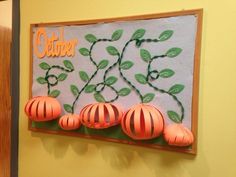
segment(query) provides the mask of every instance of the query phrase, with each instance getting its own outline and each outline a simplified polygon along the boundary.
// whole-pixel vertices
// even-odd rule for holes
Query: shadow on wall
[[[201,159],[204,159],[199,164],[199,166],[195,166],[191,165],[190,164],[195,161],[198,157],[192,155],[180,153],[172,152],[149,150],[149,151],[141,149],[140,148],[137,152],[139,157],[140,157],[150,170],[154,171],[156,177],[179,177],[184,176],[199,177],[199,173],[196,174],[196,169],[193,168],[197,168],[208,173],[209,173],[209,169],[207,164],[206,162],[203,154],[201,154]],[[205,177],[209,176],[207,175],[209,174],[204,174]],[[199,158],[198,161],[200,160]]]
[[[69,147],[71,147],[75,153],[79,154],[77,155],[82,155],[86,154],[89,149],[89,143],[85,140],[83,139],[79,141],[74,138],[70,137],[62,136],[56,136],[48,134],[46,136],[42,136],[42,134],[34,133],[36,132],[31,132],[31,135],[34,137],[40,138],[45,149],[49,154],[53,154],[56,158],[63,158],[65,155]],[[56,147],[60,147],[61,148],[56,148]]]
[[[40,134],[32,132],[32,136],[40,138],[45,149],[49,154],[53,154],[56,158],[61,159],[66,155],[68,148],[72,148],[74,152],[80,156],[87,155],[92,156],[98,153],[100,153],[103,160],[113,169],[119,171],[123,171],[135,168],[141,167],[139,163],[144,164],[148,168],[154,173],[156,177],[177,177],[184,176],[199,177],[194,173],[196,166],[190,165],[198,156],[195,156],[187,154],[157,150],[145,148],[113,143],[100,141],[96,140],[83,139],[79,139],[71,137],[49,135],[43,136]],[[201,155],[201,159],[200,163],[198,158],[199,167],[198,165],[197,168],[208,173],[203,176],[208,176],[209,172],[209,168],[203,154],[199,154]],[[176,171],[174,174],[172,170]],[[61,148],[54,148],[59,147]]]

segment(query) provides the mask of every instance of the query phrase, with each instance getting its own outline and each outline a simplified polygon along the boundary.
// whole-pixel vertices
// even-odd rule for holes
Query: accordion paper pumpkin
[[[178,146],[186,146],[190,145],[194,142],[194,138],[192,132],[181,124],[171,124],[166,127],[163,134],[166,141],[169,145]]]
[[[25,112],[26,114],[31,120],[39,122],[42,121],[47,121],[55,119],[59,117],[61,113],[61,108],[60,104],[55,98],[43,96],[38,96],[29,100],[25,107]]]
[[[74,130],[79,128],[81,124],[80,120],[79,115],[71,114],[67,114],[63,116],[59,119],[59,124],[62,129],[67,130]]]
[[[131,109],[126,112],[123,118],[121,123],[123,131],[129,136],[133,139],[140,140],[151,139],[156,138],[160,136],[164,129],[164,120],[162,115],[159,110],[152,106],[143,104],[134,105]]]
[[[120,123],[123,113],[121,109],[118,107],[112,104],[108,103],[94,103],[96,104],[91,104],[87,105],[81,110],[80,117],[82,124],[87,127],[92,128],[98,129],[102,129],[117,125]]]
[[[31,58],[32,68],[30,93],[32,98],[26,105],[25,110],[30,119],[29,126],[30,130],[42,132],[93,138],[103,140],[190,153],[196,153],[196,144],[198,88],[202,10],[184,11],[150,15],[74,22],[35,24],[31,25]]]

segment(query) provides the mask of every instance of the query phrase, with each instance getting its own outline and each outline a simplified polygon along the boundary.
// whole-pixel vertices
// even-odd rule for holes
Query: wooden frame
[[[194,79],[193,87],[192,110],[192,131],[195,137],[197,137],[197,127],[198,109],[198,100],[199,78],[200,52],[201,50],[200,46],[201,44],[201,37],[202,21],[203,9],[197,9],[195,10],[191,10],[174,12],[155,14],[135,16],[116,18],[105,19],[89,20],[70,22],[59,22],[49,23],[31,24],[30,31],[30,74],[30,88],[29,86],[30,99],[32,96],[32,92],[31,88],[32,84],[32,67],[33,55],[32,50],[33,46],[32,42],[33,36],[33,27],[56,26],[79,25],[95,24],[101,22],[106,23],[118,21],[144,20],[156,18],[162,18],[178,16],[190,15],[194,15],[198,18],[197,25],[197,30],[195,44],[194,68]],[[112,142],[120,142],[120,143],[136,145],[154,148],[174,151],[187,153],[192,154],[196,154],[197,150],[197,138],[196,139],[191,149],[184,149],[166,146],[165,147],[157,145],[149,144],[132,143],[132,142],[114,139],[101,137],[97,136],[92,137],[99,140],[104,140]],[[41,132],[46,133],[63,135],[89,138],[92,136],[83,135],[76,133],[60,131],[56,131],[40,128],[33,128],[30,120],[29,123],[29,130],[37,132]]]

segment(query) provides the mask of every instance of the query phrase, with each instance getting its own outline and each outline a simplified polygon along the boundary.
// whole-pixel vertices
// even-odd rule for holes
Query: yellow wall
[[[236,171],[236,72],[236,0],[230,0],[118,0],[26,0],[21,0],[21,37],[20,62],[21,76],[20,117],[19,172],[20,177],[127,177],[236,177]],[[200,86],[199,135],[198,154],[195,158],[189,155],[147,149],[91,140],[34,133],[27,130],[27,119],[23,111],[24,105],[28,97],[29,55],[29,24],[42,22],[65,21],[100,18],[123,16],[154,13],[180,10],[185,9],[193,9],[196,8],[204,8],[204,18],[201,65]]]

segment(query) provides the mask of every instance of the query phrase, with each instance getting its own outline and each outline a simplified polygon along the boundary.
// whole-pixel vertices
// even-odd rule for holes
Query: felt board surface
[[[103,23],[101,20],[91,24],[73,24],[67,25],[63,24],[53,25],[48,24],[32,25],[31,31],[31,35],[32,84],[32,97],[46,95],[58,90],[59,92],[57,98],[63,108],[61,116],[67,113],[71,109],[66,108],[65,104],[72,107],[74,113],[79,114],[82,108],[87,105],[101,100],[111,102],[126,111],[132,106],[141,102],[140,95],[147,100],[148,104],[153,105],[159,109],[163,115],[166,124],[173,123],[167,112],[171,110],[183,119],[182,123],[196,134],[193,125],[193,110],[198,108],[193,108],[194,92],[199,92],[193,88],[199,82],[195,72],[196,64],[196,43],[199,31],[199,15],[194,11],[190,13],[173,13],[174,16],[163,14],[163,17],[157,15],[158,18],[134,18],[127,21],[125,19],[118,19],[114,21]],[[101,130],[92,129],[82,126],[80,129],[66,132],[58,126],[58,120],[46,122],[29,122],[30,129],[38,131],[43,130],[53,133],[69,134],[73,136],[77,136],[94,137],[98,139],[105,139],[116,142],[122,142],[130,144],[135,144],[153,147],[171,149],[167,145],[162,136],[151,140],[136,141],[124,134],[120,126],[116,126]],[[42,57],[37,54],[35,47],[38,31],[42,29],[48,38],[54,35],[65,41],[75,41],[72,53],[62,56],[53,56],[47,53]],[[95,92],[87,93],[84,91],[77,97],[73,94],[72,84],[75,90],[86,90],[86,86],[97,86],[97,89],[103,86],[104,78],[110,78],[113,83],[110,87],[106,86],[99,94],[99,98],[95,96]],[[120,62],[124,64],[122,72],[123,76],[139,91],[139,94],[131,87],[127,83],[122,77],[116,64],[118,57],[111,52],[117,52],[122,55]],[[55,82],[50,87],[38,78],[44,78],[46,73],[56,76],[58,78],[61,74],[61,81],[57,81],[52,76],[50,82]],[[142,43],[138,44],[136,40],[130,41],[137,31],[140,31]],[[72,63],[74,70],[69,72],[60,68],[65,68],[65,61],[69,61]],[[49,71],[42,69],[42,62],[50,66],[61,66],[53,68]],[[191,152],[193,146],[182,148],[177,148],[178,151]],[[159,40],[163,32],[168,32],[164,35],[170,35],[169,39]],[[37,45],[38,53],[43,53],[45,45]],[[156,58],[150,65],[146,60],[149,56]],[[118,32],[118,40],[112,40],[114,32]],[[125,95],[122,96],[117,93],[123,89]],[[102,69],[97,69],[98,64],[103,64]],[[149,80],[142,80],[142,76],[149,77]],[[175,92],[175,98],[167,92]],[[95,39],[99,42],[94,43]],[[43,35],[38,38],[42,39]]]

